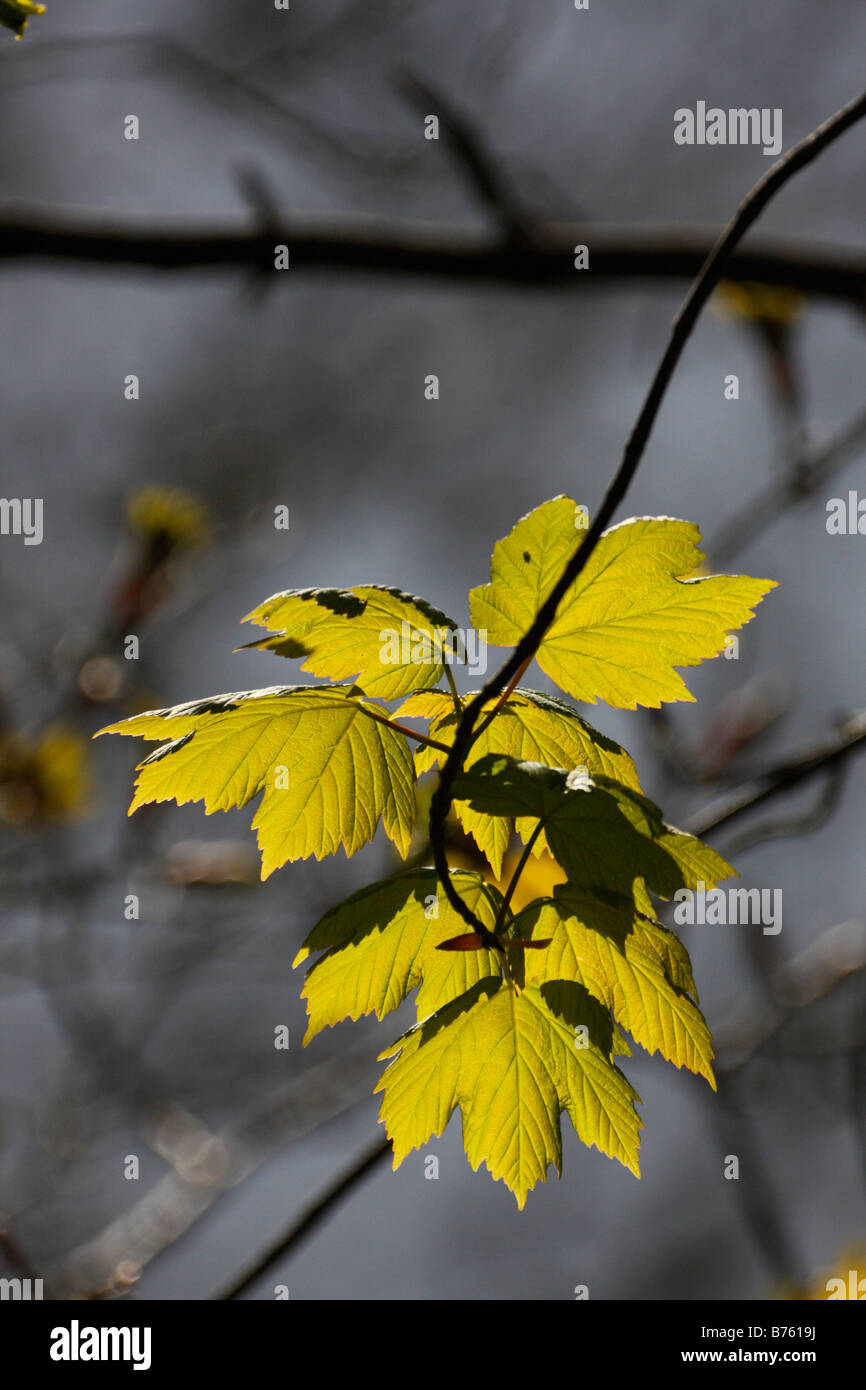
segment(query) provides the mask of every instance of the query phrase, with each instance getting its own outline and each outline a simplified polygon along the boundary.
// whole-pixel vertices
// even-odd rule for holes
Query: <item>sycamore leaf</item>
[[[637,879],[659,897],[671,898],[678,888],[696,889],[699,878],[709,885],[735,872],[717,853],[695,838],[666,825],[657,806],[639,793],[600,774],[591,779],[584,768],[567,771],[489,753],[458,775],[453,786],[455,798],[466,799],[474,809],[491,815],[528,817],[542,825],[550,851],[575,886],[592,887],[632,897]]]
[[[615,797],[622,812],[641,834],[651,837],[675,862],[682,876],[682,887],[695,891],[701,883],[714,886],[720,881],[732,876],[738,876],[737,871],[716,851],[696,837],[671,826],[663,820],[661,809],[648,798],[629,789],[620,789],[600,773],[595,779],[597,786]]]
[[[487,754],[500,753],[522,760],[562,767],[585,766],[591,776],[601,772],[628,786],[641,790],[633,760],[622,747],[593,728],[573,707],[557,697],[522,688],[510,695],[491,723],[473,743],[466,765],[471,766]],[[454,810],[464,830],[473,836],[498,877],[501,873],[502,861],[516,824],[512,817],[493,817],[474,809],[468,802],[456,800]],[[428,735],[450,746],[457,720],[452,698],[441,690],[412,694],[397,712],[396,718],[422,716],[431,719]],[[415,752],[416,770],[420,775],[445,757],[438,749],[422,746]],[[523,818],[517,820],[516,830],[526,841],[532,826]],[[534,842],[533,851],[538,858],[547,850],[543,833]]]
[[[627,710],[642,705],[658,709],[663,701],[694,700],[675,667],[696,665],[723,652],[727,634],[749,622],[760,599],[776,585],[774,581],[738,576],[689,577],[702,565],[699,529],[691,523],[664,517],[631,518],[604,532],[588,563],[565,596],[536,656],[540,667],[567,693],[590,704],[599,700]],[[576,524],[583,514],[571,499],[558,496],[522,518],[493,551],[490,583],[471,590],[470,601],[473,626],[486,630],[488,643],[507,646],[517,644],[585,534]]]
[[[139,764],[136,791],[129,813],[146,803],[204,801],[206,813],[242,806],[264,792],[253,822],[262,856],[262,879],[288,861],[335,853],[341,844],[349,857],[373,837],[381,817],[389,837],[404,857],[408,851],[415,809],[412,761],[406,738],[369,715],[368,708],[385,715],[380,706],[368,705],[348,686],[289,686],[222,695],[132,717],[98,731],[170,741]]]
[[[307,1002],[309,1021],[304,1046],[325,1027],[372,1012],[380,1019],[397,1006],[420,984],[417,1005],[419,1019],[425,1017],[499,969],[496,951],[482,948],[449,956],[436,949],[438,945],[466,928],[462,918],[454,911],[441,888],[435,868],[419,868],[363,888],[326,913],[306,939],[293,964],[297,966],[317,950],[328,952],[308,972],[302,993]],[[476,872],[451,870],[456,889],[484,924],[492,930],[502,899]]]
[[[336,680],[353,677],[364,691],[386,699],[397,698],[414,689],[435,685],[443,676],[446,662],[459,655],[453,620],[421,598],[385,586],[367,585],[345,590],[313,588],[291,590],[272,596],[243,619],[268,629],[274,635],[248,645],[253,648],[267,650],[289,658],[307,657],[301,670]]]
[[[514,930],[553,939],[549,949],[525,961],[526,982],[578,980],[648,1052],[657,1052],[674,1064],[704,1076],[715,1090],[712,1068],[713,1049],[710,1032],[696,1003],[689,995],[695,992],[688,954],[679,939],[661,924],[639,912],[630,899],[562,886],[556,890],[552,900],[531,905],[518,917]]]
[[[494,1178],[502,1178],[523,1208],[529,1190],[545,1177],[550,1163],[561,1173],[560,1113],[565,1109],[582,1142],[616,1158],[638,1177],[639,1119],[634,1103],[640,1099],[612,1060],[614,1036],[609,1014],[577,983],[566,998],[535,984],[518,993],[508,980],[483,978],[467,992],[412,1029],[382,1054],[383,1059],[394,1057],[376,1088],[384,1093],[380,1116],[393,1143],[395,1169],[413,1148],[442,1133],[457,1105],[462,1111],[464,1150],[474,1170],[484,1161]],[[574,1018],[585,1024],[585,1037],[576,1041]]]
[[[35,0],[0,0],[0,24],[14,32],[16,39],[21,37],[27,26],[29,18],[34,15],[42,15],[45,11],[45,6]]]

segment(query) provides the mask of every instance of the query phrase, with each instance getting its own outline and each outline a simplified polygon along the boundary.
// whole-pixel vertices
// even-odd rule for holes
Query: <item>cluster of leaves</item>
[[[431,867],[415,867],[364,888],[328,912],[309,935],[295,963],[319,955],[305,979],[309,1042],[322,1028],[372,1012],[381,1019],[416,989],[417,1023],[385,1052],[381,1117],[393,1142],[396,1163],[443,1128],[459,1105],[468,1160],[506,1182],[520,1205],[552,1164],[561,1171],[560,1113],[566,1110],[580,1138],[638,1174],[639,1099],[614,1059],[631,1054],[628,1039],[713,1082],[712,1046],[683,944],[657,920],[655,901],[729,877],[733,868],[702,842],[667,825],[658,807],[643,795],[632,758],[561,698],[518,687],[486,711],[455,787],[455,814],[490,865],[490,874],[452,868],[452,883],[491,935],[468,934]],[[264,878],[289,860],[359,850],[381,823],[401,856],[408,855],[415,814],[415,779],[447,755],[465,702],[452,678],[453,620],[423,600],[385,586],[363,585],[348,590],[302,589],[275,595],[246,617],[269,634],[251,646],[305,661],[302,669],[330,681],[229,694],[139,715],[102,730],[160,741],[140,766],[131,811],[145,803],[203,801],[207,813],[245,804],[262,793],[255,819]],[[536,655],[540,667],[569,697],[628,709],[693,698],[674,666],[692,666],[723,651],[728,634],[748,621],[773,581],[723,576],[694,577],[703,560],[696,526],[664,517],[633,519],[607,530],[564,600]],[[494,645],[516,645],[582,537],[586,511],[560,496],[525,516],[493,550],[490,581],[469,593],[472,622]],[[552,892],[513,912],[511,899],[524,864],[551,855],[565,875]],[[514,835],[525,847],[505,891],[493,884]],[[405,638],[385,661],[383,638],[395,629]],[[400,721],[426,719],[423,735]],[[381,701],[403,700],[393,714]]]

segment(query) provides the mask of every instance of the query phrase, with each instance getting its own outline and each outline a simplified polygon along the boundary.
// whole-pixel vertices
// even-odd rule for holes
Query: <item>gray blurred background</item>
[[[289,865],[260,885],[249,809],[205,820],[201,807],[155,806],[126,819],[136,748],[89,734],[132,710],[298,678],[297,666],[240,646],[242,614],[279,588],[382,581],[425,596],[467,624],[466,589],[487,579],[490,548],[525,510],[562,491],[595,508],[618,458],[688,282],[617,280],[543,289],[297,270],[262,284],[246,273],[103,268],[0,261],[5,366],[2,380],[3,496],[44,497],[44,543],[0,538],[0,904],[0,1184],[4,1270],[44,1274],[55,1296],[199,1299],[215,1296],[377,1137],[376,1056],[410,1018],[340,1025],[305,1049],[296,946],[332,902],[395,866],[382,838],[355,857]],[[463,113],[520,205],[539,221],[721,225],[770,161],[755,147],[685,148],[673,144],[673,110],[696,103],[783,108],[785,149],[860,90],[866,65],[866,10],[848,1],[595,0],[581,13],[569,1],[387,3],[220,0],[141,6],[109,0],[52,0],[19,44],[0,31],[0,167],[4,200],[199,225],[256,217],[253,181],[282,213],[487,226],[490,222],[446,136],[432,143],[397,80],[409,69]],[[776,938],[747,927],[685,929],[703,1007],[731,1074],[716,1099],[699,1079],[637,1052],[623,1067],[643,1098],[642,1181],[579,1142],[564,1120],[564,1173],[531,1193],[526,1209],[463,1158],[458,1119],[393,1173],[382,1165],[249,1296],[356,1299],[567,1299],[583,1283],[593,1298],[738,1298],[802,1293],[857,1258],[865,1230],[863,765],[852,756],[844,778],[819,778],[712,840],[735,855],[744,885],[784,890],[784,929]],[[648,714],[583,711],[634,753],[645,790],[681,825],[759,770],[796,756],[863,705],[865,538],[826,534],[825,501],[862,485],[865,443],[857,442],[829,481],[713,562],[780,581],[740,640],[740,657],[685,673],[698,702]],[[685,353],[623,514],[673,514],[697,521],[710,543],[757,493],[858,417],[866,403],[866,341],[858,312],[813,298],[786,325],[707,311]],[[866,215],[866,127],[857,127],[786,188],[761,221],[759,234],[857,248]],[[736,1039],[776,1016],[780,968],[819,941],[816,993],[825,967],[835,984],[744,1058]],[[152,487],[186,489],[207,513],[196,536],[129,524],[129,499]],[[140,634],[140,661],[124,662],[120,636]],[[740,1182],[724,1180],[724,1156],[741,1156]],[[740,401],[723,400],[726,374],[740,376]],[[275,505],[290,507],[290,531],[272,527]],[[140,400],[123,399],[126,374],[140,376]],[[140,140],[122,138],[127,114],[140,116]],[[272,1047],[278,1023],[292,1032],[289,1052]],[[427,374],[440,375],[440,400],[424,400]],[[439,1181],[423,1177],[428,1153],[440,1158]],[[123,917],[130,893],[140,896],[139,920]],[[140,1158],[138,1181],[123,1176],[128,1154]]]

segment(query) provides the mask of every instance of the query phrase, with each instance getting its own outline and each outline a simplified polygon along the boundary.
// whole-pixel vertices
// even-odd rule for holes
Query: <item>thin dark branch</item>
[[[705,837],[748,811],[788,791],[819,772],[832,769],[845,759],[866,746],[866,712],[861,712],[845,722],[837,734],[809,748],[795,758],[766,771],[720,802],[712,805],[689,825],[690,832],[700,837]]]
[[[857,456],[866,446],[866,411],[862,411],[837,435],[801,458],[793,472],[752,497],[724,526],[720,532],[706,545],[707,554],[715,564],[725,564],[787,509],[807,500],[838,470]]]
[[[423,106],[428,113],[437,115],[471,184],[483,203],[493,214],[505,233],[506,240],[525,245],[531,244],[530,220],[513,194],[508,180],[501,175],[481,136],[449,100],[415,74],[408,72],[401,74],[400,87],[417,107]]]
[[[314,119],[304,108],[286,101],[285,92],[289,87],[284,69],[280,98],[248,77],[254,63],[232,68],[214,63],[169,35],[141,34],[66,36],[56,41],[44,39],[22,51],[6,49],[0,57],[0,76],[4,90],[37,82],[43,91],[52,83],[142,74],[175,84],[187,98],[192,93],[203,96],[224,113],[232,110],[258,118],[260,132],[270,126],[283,137],[288,129],[297,144],[307,143],[318,161],[351,161],[354,169],[364,164],[367,173],[380,174],[395,151],[383,148],[383,141],[361,140],[348,124],[341,128],[324,125],[321,118]],[[291,58],[296,61],[303,56],[301,47],[295,42]]]
[[[714,228],[595,224],[535,224],[531,246],[516,246],[485,230],[439,224],[294,216],[286,217],[272,235],[289,247],[292,272],[324,271],[398,278],[413,277],[581,292],[598,280],[693,280],[717,241]],[[224,272],[273,264],[272,244],[264,244],[260,225],[240,219],[193,223],[176,219],[160,222],[113,214],[108,211],[52,208],[7,202],[0,209],[0,261],[89,265],[99,269]],[[860,251],[764,238],[730,257],[725,269],[725,279],[788,286],[862,310],[866,305],[866,254]],[[585,243],[590,249],[590,268],[581,272],[574,270],[574,246]]]
[[[725,273],[732,251],[776,193],[800,170],[808,165],[831,143],[866,114],[866,92],[831,117],[777,162],[748,194],[708,258],[674,322],[668,342],[613,479],[589,529],[509,659],[466,706],[455,733],[452,749],[441,769],[439,782],[430,802],[430,834],[435,866],[448,900],[464,921],[488,943],[490,934],[461,897],[449,875],[444,826],[452,803],[454,783],[473,741],[474,727],[485,705],[496,697],[530,656],[534,656],[555,616],[560,602],[584,568],[625,495],[639,465],[671,379],[700,312]]]
[[[816,804],[805,814],[788,817],[780,817],[762,822],[724,844],[724,855],[730,860],[734,860],[747,851],[772,840],[791,838],[813,833],[828,821],[840,803],[844,786],[846,763],[838,760],[831,764],[829,776]]]
[[[790,1021],[803,1015],[804,1011],[828,997],[852,978],[866,973],[866,928],[862,922],[839,923],[821,932],[799,955],[781,965],[774,973],[769,994],[762,990],[739,997],[713,1031],[717,1056],[716,1072],[720,1076],[733,1076],[772,1044],[779,1046],[782,1033]],[[792,1056],[791,1050],[780,1050],[778,1055]],[[833,1055],[838,1055],[841,1049],[834,1045]]]
[[[718,1077],[718,1094],[703,1095],[703,1104],[708,1109],[718,1144],[722,1151],[736,1154],[749,1179],[725,1184],[738,1208],[744,1224],[760,1252],[773,1281],[780,1284],[800,1281],[801,1263],[792,1233],[781,1208],[775,1190],[773,1166],[768,1160],[747,1116],[738,1105],[735,1087],[727,1075],[720,1073]]]
[[[147,1193],[98,1232],[38,1272],[45,1274],[47,1294],[58,1300],[96,1296],[98,1290],[111,1287],[118,1265],[125,1261],[142,1270],[179,1241],[239,1183],[248,1178],[273,1152],[277,1142],[285,1146],[352,1108],[370,1091],[375,1070],[375,1049],[371,1049],[369,1030],[334,1056],[302,1071],[276,1092],[270,1092],[237,1123],[219,1131],[215,1136],[227,1159],[223,1178],[206,1185],[187,1176],[186,1169],[173,1166]]]
[[[286,1235],[273,1245],[229,1286],[215,1297],[224,1300],[240,1298],[255,1282],[273,1268],[328,1215],[333,1206],[353,1191],[355,1187],[393,1151],[390,1139],[380,1140],[334,1182],[306,1211]]]

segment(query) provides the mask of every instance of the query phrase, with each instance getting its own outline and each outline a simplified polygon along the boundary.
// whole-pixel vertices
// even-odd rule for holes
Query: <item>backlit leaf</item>
[[[328,952],[308,972],[302,993],[307,1002],[309,1024],[304,1045],[325,1027],[372,1012],[380,1019],[401,1003],[416,986],[421,985],[417,999],[418,1017],[425,1017],[499,969],[496,952],[485,948],[450,955],[437,950],[438,944],[466,930],[463,920],[450,905],[433,868],[419,868],[360,889],[328,912],[311,931],[293,963],[299,965],[318,949]],[[457,891],[488,928],[493,927],[502,897],[476,873],[453,869],[452,878]]]
[[[688,955],[679,939],[661,924],[639,913],[630,899],[564,886],[557,888],[552,901],[529,906],[516,921],[515,930],[551,939],[550,947],[525,961],[526,979],[540,985],[548,981],[577,980],[613,1013],[614,1018],[649,1052],[658,1052],[673,1064],[703,1075],[715,1089],[712,1067],[713,1048],[710,1033],[695,1001],[688,994],[695,991]]]
[[[509,696],[490,725],[475,739],[466,761],[467,768],[489,753],[500,753],[522,760],[572,768],[582,764],[592,776],[600,772],[640,791],[640,786],[633,760],[616,742],[598,732],[574,708],[556,696],[521,688]],[[478,811],[465,801],[455,801],[455,812],[463,828],[473,836],[498,877],[515,825],[513,817],[492,817]],[[423,716],[430,719],[429,736],[451,746],[457,719],[451,696],[438,690],[412,694],[398,710],[397,717]],[[421,745],[414,754],[419,775],[445,758],[437,749]],[[534,854],[540,857],[547,847],[543,833],[534,841]],[[526,840],[531,828],[527,821],[518,819],[516,830]]]
[[[248,645],[291,658],[307,657],[301,669],[336,681],[353,677],[365,692],[387,699],[399,697],[414,689],[435,685],[442,677],[454,640],[451,635],[456,626],[449,617],[420,598],[386,586],[368,585],[345,590],[312,588],[291,590],[272,596],[242,619],[266,628],[274,635]]]
[[[662,516],[630,519],[605,531],[584,569],[565,596],[536,656],[540,666],[566,693],[591,704],[600,699],[613,706],[632,710],[639,704],[657,709],[663,701],[694,700],[675,667],[693,666],[724,651],[727,634],[749,622],[760,599],[776,585],[774,581],[738,576],[691,577],[703,562],[696,525]],[[509,535],[494,546],[490,581],[469,593],[473,626],[486,629],[488,643],[516,645],[586,533],[574,524],[581,516],[573,500],[558,496],[522,518]]]
[[[262,878],[288,861],[334,853],[342,845],[350,856],[372,838],[381,817],[387,834],[402,855],[407,854],[414,816],[414,778],[411,756],[405,737],[369,716],[365,702],[347,686],[289,686],[222,695],[136,716],[99,731],[162,740],[171,739],[141,763],[130,813],[146,803],[203,801],[206,813],[242,806],[263,792],[253,823],[262,855]],[[386,714],[378,705],[368,708]]]
[[[735,872],[715,851],[696,839],[665,824],[659,808],[641,794],[600,774],[591,779],[583,768],[569,772],[489,753],[456,777],[454,795],[468,800],[473,808],[491,815],[529,817],[543,826],[549,849],[573,885],[633,896],[635,880],[641,880],[657,896],[670,899],[678,888],[696,889],[699,878],[709,885]]]
[[[394,1147],[395,1169],[410,1151],[443,1132],[456,1106],[462,1111],[464,1149],[474,1169],[484,1162],[494,1178],[502,1178],[523,1208],[529,1190],[545,1177],[551,1163],[559,1174],[562,1160],[560,1114],[565,1109],[582,1141],[617,1159],[638,1177],[639,1119],[634,1103],[640,1099],[612,1060],[614,1037],[609,1017],[579,984],[566,1006],[551,992],[533,985],[520,992],[502,978],[481,979],[474,987],[405,1034],[381,1056],[393,1059],[376,1088],[384,1093],[380,1114]],[[586,1026],[587,1046],[576,1045],[575,1017]]]

